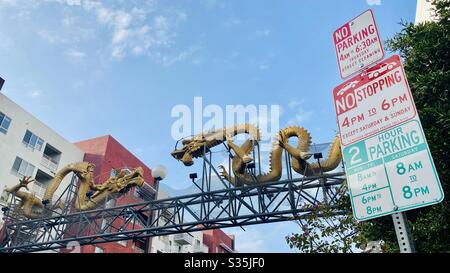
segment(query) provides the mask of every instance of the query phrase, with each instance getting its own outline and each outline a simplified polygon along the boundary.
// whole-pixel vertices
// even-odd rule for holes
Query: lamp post
[[[323,178],[323,172],[322,167],[320,163],[320,159],[324,158],[322,153],[314,153],[313,155],[315,160],[316,158],[319,166],[321,178],[320,179],[320,183],[322,186],[324,202],[327,203],[327,190],[325,186],[326,180],[327,179]]]
[[[152,173],[153,178],[154,176],[155,184],[155,191],[156,191],[154,200],[158,200],[159,185],[160,181],[161,181],[166,178],[167,174],[167,169],[163,166],[160,165],[153,168]],[[147,237],[145,249],[146,253],[151,253],[151,248],[152,242],[151,237]],[[154,212],[152,212],[150,216],[149,214],[149,219],[151,219],[151,220],[147,222],[149,223],[153,220],[154,216]]]

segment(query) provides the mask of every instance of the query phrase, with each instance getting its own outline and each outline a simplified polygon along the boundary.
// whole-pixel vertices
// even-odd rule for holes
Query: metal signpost
[[[436,204],[443,200],[444,194],[417,112],[400,57],[395,55],[371,67],[367,67],[383,58],[381,44],[372,13],[370,9],[343,26],[334,33],[334,39],[341,76],[345,77],[355,73],[360,73],[333,89],[333,95],[347,179],[354,217],[359,222],[391,214],[401,252],[414,252],[414,245],[407,225],[405,211]],[[363,46],[364,50],[360,47],[363,40],[372,41],[369,47]],[[368,53],[366,57],[361,56]]]
[[[333,37],[341,78],[346,78],[376,62],[384,58],[384,51],[372,11],[368,10],[347,23],[334,32]]]

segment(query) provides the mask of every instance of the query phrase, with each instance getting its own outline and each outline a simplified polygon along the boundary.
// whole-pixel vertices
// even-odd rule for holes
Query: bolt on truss
[[[193,183],[200,189],[199,193],[164,199],[81,212],[50,213],[50,216],[32,220],[13,218],[8,219],[8,214],[0,239],[0,252],[33,252],[66,248],[70,244],[74,242],[82,246],[124,240],[138,240],[150,237],[205,230],[294,220],[312,212],[315,205],[325,204],[333,208],[341,195],[345,175],[341,172],[310,177],[293,178],[291,172],[285,180],[247,186],[230,187],[220,177],[211,162],[211,155],[204,154],[203,173],[200,185]],[[211,190],[211,178],[214,176],[224,183],[224,189]],[[347,213],[336,209],[336,214]]]

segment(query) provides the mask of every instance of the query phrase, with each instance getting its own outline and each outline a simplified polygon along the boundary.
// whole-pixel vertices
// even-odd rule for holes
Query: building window
[[[53,177],[44,172],[38,168],[35,177],[35,182],[33,183],[32,190],[37,194],[35,195],[42,198],[44,195],[47,188],[51,183],[53,179]]]
[[[0,132],[6,134],[9,128],[11,122],[11,118],[10,118],[4,114],[5,113],[0,112]]]
[[[143,200],[144,201],[151,201],[155,200],[156,194],[156,190],[145,182],[144,181],[144,185],[141,187],[139,187],[135,188],[133,195],[134,195],[134,198]]]
[[[35,166],[32,164],[24,160],[19,157],[16,157],[15,161],[12,168],[12,173],[20,177],[28,176],[32,176],[34,172]]]
[[[47,188],[48,185],[46,185],[40,182],[36,181],[35,181],[33,186],[33,190],[36,194],[39,197],[43,197]]]
[[[110,173],[110,177],[115,177],[119,175],[119,174],[124,172],[126,174],[130,174],[131,172],[131,170],[127,168],[120,168],[118,169],[112,168]]]
[[[100,247],[95,247],[95,253],[104,253],[104,249]]]
[[[51,171],[55,173],[56,173],[60,159],[61,159],[61,152],[52,146],[48,143],[45,146],[42,159],[41,161],[41,165],[47,168]]]
[[[144,253],[145,251],[146,244],[139,241],[132,243],[132,245],[134,250],[138,252],[139,253]]]
[[[27,130],[24,136],[23,140],[23,144],[28,148],[33,149],[31,150],[37,149],[35,150],[41,151],[44,143],[44,140],[31,132],[32,131]]]
[[[5,188],[2,193],[0,197],[0,203],[7,203],[7,202],[9,198],[10,193],[6,191],[6,185]]]

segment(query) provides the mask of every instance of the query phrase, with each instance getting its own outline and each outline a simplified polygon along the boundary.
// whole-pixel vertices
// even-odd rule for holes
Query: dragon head
[[[87,162],[79,162],[77,163],[69,164],[66,168],[70,169],[75,172],[75,173],[80,179],[88,181],[92,181],[94,176],[95,166],[94,164]]]
[[[213,139],[209,140],[205,135],[201,134],[188,139],[184,139],[182,142],[183,146],[179,149],[175,149],[171,154],[174,158],[182,162],[186,166],[192,166],[194,163],[193,159],[196,158],[201,157],[204,152],[208,152],[210,147],[214,146],[217,141]]]
[[[95,199],[96,197],[105,193],[112,194],[126,193],[132,188],[136,186],[142,187],[144,184],[144,172],[142,166],[132,170],[124,169],[115,169],[116,175],[110,178],[106,181],[99,185],[94,186],[95,193],[92,195],[92,199]]]
[[[120,192],[128,191],[131,188],[137,186],[142,187],[144,183],[144,172],[142,167],[137,167],[139,168],[134,169],[130,172],[125,172],[127,171],[120,170],[117,172],[116,179],[117,191]]]

